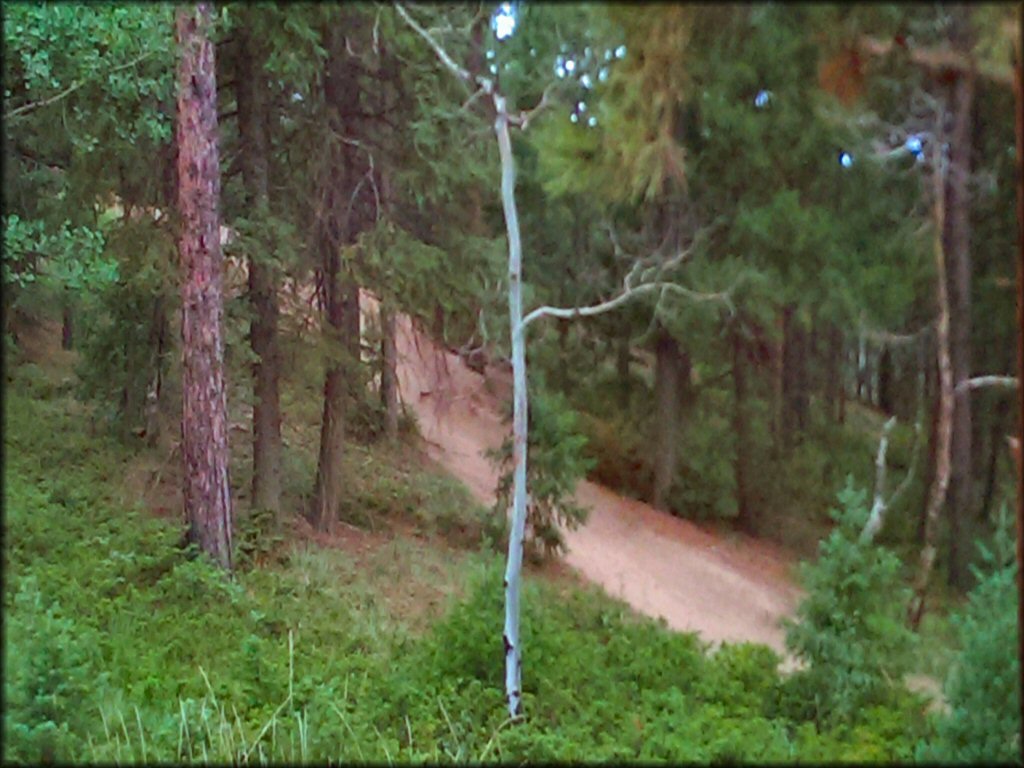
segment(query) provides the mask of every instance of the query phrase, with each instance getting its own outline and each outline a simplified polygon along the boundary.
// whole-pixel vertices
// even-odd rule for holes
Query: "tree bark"
[[[828,345],[825,370],[825,403],[828,420],[839,421],[839,403],[843,387],[841,367],[842,359],[842,338],[841,333],[835,325],[830,323],[828,327]]]
[[[748,484],[751,445],[746,404],[747,394],[745,364],[745,349],[740,331],[734,327],[732,333],[732,376],[734,393],[733,430],[736,443],[734,467],[735,495],[737,506],[737,522],[740,528],[749,533],[756,533],[757,523],[753,506],[750,499],[750,490]]]
[[[971,376],[971,303],[970,202],[969,183],[972,136],[971,116],[973,104],[975,76],[970,70],[957,77],[952,87],[953,127],[949,142],[949,171],[946,181],[946,217],[943,235],[950,306],[950,353],[954,387]],[[949,581],[952,586],[965,587],[969,576],[969,564],[974,546],[969,529],[973,499],[972,484],[972,430],[971,399],[969,393],[955,395],[952,437],[951,475],[949,493]],[[971,51],[970,8],[957,5],[950,10],[953,21],[950,38],[955,50],[966,53]]]
[[[344,417],[346,396],[344,366],[335,359],[329,364],[325,377],[319,453],[312,506],[310,513],[312,525],[319,530],[331,531],[340,505],[342,485],[341,463],[344,447]],[[322,255],[324,259],[324,285],[327,323],[324,329],[334,343],[340,346],[344,322],[343,305],[339,283],[340,257],[337,247],[333,247],[330,238],[325,238],[326,242],[321,242]]]
[[[353,370],[346,364],[351,356],[352,300],[353,280],[344,273],[340,249],[352,241],[352,197],[356,149],[349,144],[332,144],[323,189],[323,213],[317,221],[319,250],[324,284],[325,332],[332,346],[330,360],[325,375],[319,454],[310,517],[312,524],[320,530],[332,530],[339,510],[343,483],[341,462],[344,446],[346,401],[349,393],[345,375]],[[348,64],[344,34],[336,27],[328,31],[324,46],[328,53],[323,81],[324,97],[328,112],[328,123],[336,134],[345,135],[346,127],[343,118],[353,113],[359,106],[358,84]]]
[[[392,310],[382,304],[380,309],[381,337],[381,398],[384,415],[384,432],[386,437],[391,440],[396,439],[398,432],[399,408],[396,369],[397,358],[396,349],[396,319]]]
[[[681,390],[682,355],[675,339],[663,328],[659,327],[655,342],[656,363],[655,368],[656,434],[654,442],[654,483],[652,497],[652,505],[661,510],[669,511],[669,495],[675,475],[677,459],[677,431]]]
[[[797,443],[795,430],[806,430],[808,413],[808,394],[806,388],[806,373],[805,334],[795,315],[796,309],[795,305],[788,305],[783,310],[782,399],[782,413],[781,426],[784,446],[788,448]]]
[[[924,537],[918,574],[914,586],[914,594],[908,609],[908,622],[916,629],[923,614],[925,594],[936,555],[936,540],[940,513],[945,502],[951,473],[952,426],[954,409],[953,378],[950,350],[950,311],[946,277],[946,261],[942,234],[945,230],[945,184],[941,157],[935,157],[934,185],[936,289],[938,317],[936,339],[939,380],[939,402],[936,429],[935,466],[925,514]]]
[[[184,462],[184,510],[189,529],[189,538],[226,570],[232,567],[232,507],[228,470],[229,452],[221,327],[223,314],[222,263],[219,235],[219,210],[220,176],[217,137],[217,96],[214,62],[214,46],[209,35],[212,24],[211,9],[208,3],[178,9],[176,23],[180,54],[178,70],[177,127],[180,230],[178,246],[182,275],[182,388],[183,392],[182,451]]]
[[[506,611],[503,639],[506,661],[506,694],[510,717],[519,717],[522,713],[520,622],[520,588],[527,508],[527,483],[528,395],[522,300],[522,249],[515,195],[515,171],[505,98],[495,94],[494,99],[497,116],[495,127],[502,167],[501,190],[509,247],[509,311],[513,377],[513,506],[505,579]]]
[[[281,511],[281,470],[282,454],[280,388],[280,359],[278,325],[277,271],[265,261],[267,254],[257,254],[248,258],[248,291],[253,313],[248,339],[256,359],[253,364],[252,509],[270,510],[277,517]],[[238,48],[235,73],[240,145],[240,162],[248,211],[252,216],[269,214],[268,143],[264,114],[266,107],[264,72],[265,57],[244,18],[235,34]]]
[[[887,416],[891,416],[895,413],[894,368],[892,353],[888,346],[884,346],[879,356],[878,369],[878,406]]]
[[[62,349],[67,350],[72,349],[74,332],[73,331],[74,326],[73,311],[71,304],[71,298],[66,290],[62,307]]]

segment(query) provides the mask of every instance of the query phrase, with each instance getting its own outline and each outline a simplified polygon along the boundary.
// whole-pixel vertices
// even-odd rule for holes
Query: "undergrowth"
[[[130,451],[110,438],[88,436],[84,410],[65,394],[30,395],[17,385],[5,397],[7,476],[5,486],[6,525],[4,759],[11,762],[63,761],[201,761],[205,762],[586,760],[753,761],[893,760],[908,757],[923,734],[914,699],[850,714],[826,728],[806,718],[776,669],[779,658],[762,645],[727,645],[711,655],[695,635],[672,633],[664,625],[636,616],[598,591],[527,577],[523,602],[525,723],[505,719],[500,631],[503,612],[500,557],[484,548],[453,563],[452,549],[433,551],[438,570],[431,570],[424,547],[398,537],[369,558],[357,558],[349,551],[294,543],[278,565],[245,569],[228,579],[182,543],[179,526],[117,503]],[[412,589],[407,596],[414,604],[434,600],[438,610],[424,624],[407,621],[389,605],[388,586],[437,580],[443,566],[460,571],[447,588],[430,596]]]

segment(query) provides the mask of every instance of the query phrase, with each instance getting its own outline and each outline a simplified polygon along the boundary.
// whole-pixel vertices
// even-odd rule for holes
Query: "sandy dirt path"
[[[721,537],[591,482],[580,482],[576,499],[591,509],[587,524],[567,534],[566,562],[584,577],[648,616],[663,618],[672,629],[699,632],[707,642],[762,642],[784,653],[783,633],[778,620],[792,613],[800,593],[788,576],[793,561],[767,543],[745,537]],[[486,377],[468,368],[460,357],[437,346],[403,315],[397,323],[398,376],[402,401],[417,417],[429,454],[460,479],[484,504],[493,504],[496,471],[483,452],[500,444],[508,429],[498,414],[509,388],[509,372],[489,367]],[[371,296],[362,303],[371,314],[375,309]]]

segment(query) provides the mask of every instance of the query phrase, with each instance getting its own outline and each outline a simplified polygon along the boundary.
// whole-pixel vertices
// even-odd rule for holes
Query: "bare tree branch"
[[[956,386],[955,391],[958,395],[968,391],[990,386],[1014,389],[1018,387],[1019,383],[1016,377],[1009,376],[987,375],[962,380]]]
[[[649,282],[636,286],[627,286],[616,296],[606,301],[584,307],[568,308],[541,306],[528,313],[521,321],[520,328],[525,329],[532,322],[543,317],[553,317],[568,319],[598,315],[612,310],[640,295],[654,291],[677,293],[694,301],[722,301],[733,311],[731,296],[736,284],[725,291],[713,293],[701,293],[670,282]]]
[[[488,94],[494,94],[493,80],[479,76],[474,78],[468,70],[455,62],[443,47],[439,45],[431,34],[412,18],[401,3],[395,3],[394,6],[399,15],[429,44],[445,67],[454,74],[457,78],[470,85],[475,84],[479,86]]]
[[[918,460],[921,429],[920,419],[915,423],[915,438],[910,466],[902,482],[888,499],[885,499],[886,463],[889,435],[896,422],[896,417],[892,417],[884,425],[876,457],[876,478],[873,505],[867,522],[860,536],[861,543],[871,543],[884,523],[886,513],[905,493],[915,473]]]

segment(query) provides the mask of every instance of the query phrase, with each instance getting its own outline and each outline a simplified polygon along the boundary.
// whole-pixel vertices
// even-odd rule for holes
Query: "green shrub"
[[[985,763],[1017,763],[1021,762],[1019,661],[1017,653],[1017,609],[1018,601],[1014,547],[1003,508],[1003,524],[998,526],[992,550],[979,543],[984,570],[973,568],[977,581],[968,598],[966,610],[952,618],[959,637],[961,650],[946,682],[944,690],[950,712],[937,718],[935,742],[922,748],[922,757],[947,762]]]
[[[534,556],[547,557],[564,549],[564,541],[559,529],[559,525],[574,529],[586,520],[587,510],[574,501],[573,496],[578,480],[584,477],[593,464],[582,453],[587,440],[579,432],[577,417],[562,394],[544,392],[543,387],[537,387],[530,399],[527,473],[528,497],[526,546]],[[502,472],[498,485],[494,507],[495,515],[508,513],[513,493],[512,438],[508,437],[499,450],[490,452],[489,456]]]
[[[787,684],[789,702],[822,723],[852,723],[865,708],[891,701],[909,668],[910,654],[915,637],[904,623],[904,610],[910,595],[900,579],[901,564],[896,554],[877,544],[862,544],[858,538],[868,517],[866,493],[849,482],[838,495],[839,506],[831,511],[836,524],[831,534],[821,542],[818,560],[803,567],[802,575],[807,594],[797,609],[797,622],[787,621],[786,642],[788,649],[807,664],[806,669],[794,673]]]

